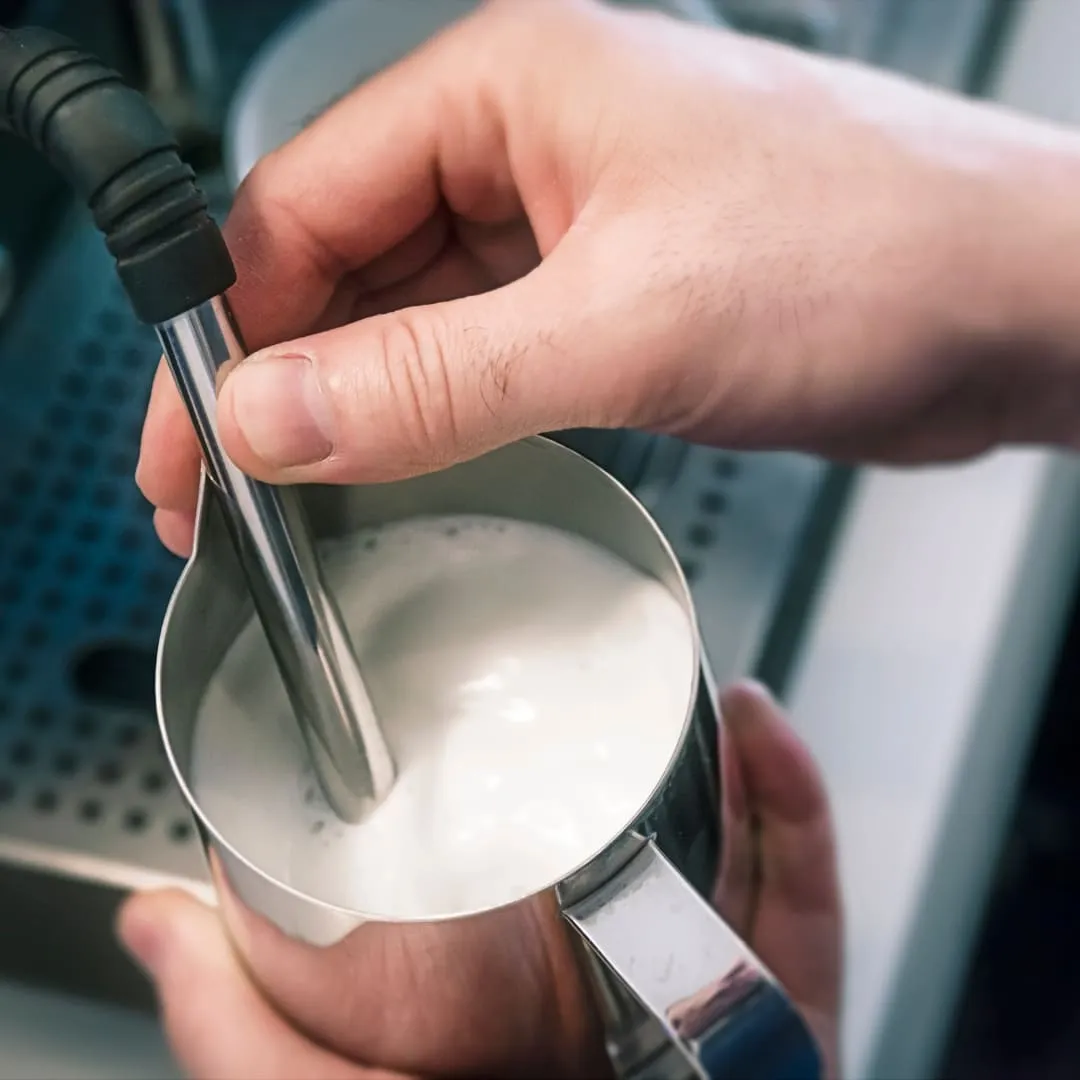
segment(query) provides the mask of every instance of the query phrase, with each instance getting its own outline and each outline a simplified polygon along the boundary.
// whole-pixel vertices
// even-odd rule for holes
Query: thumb
[[[258,352],[237,365],[225,380],[219,398],[219,427],[226,450],[244,471],[267,482],[377,483],[442,467],[532,434],[578,426],[621,426],[632,414],[636,381],[619,368],[618,347],[602,299],[581,280],[583,259],[568,263],[569,253],[553,254],[528,276],[488,293],[376,316]]]
[[[251,984],[237,960],[215,912],[177,889],[135,896],[122,908],[117,929],[122,941],[153,979],[170,1045],[185,1073],[195,1080],[291,1080],[306,1076],[337,1080],[408,1080],[401,1075],[361,1068],[318,1047],[286,1024]]]

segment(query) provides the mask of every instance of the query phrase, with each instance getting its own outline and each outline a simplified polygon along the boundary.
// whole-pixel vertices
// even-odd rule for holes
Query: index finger
[[[286,145],[264,158],[241,185],[224,230],[239,276],[229,296],[249,348],[258,349],[311,331],[331,317],[337,301],[344,311],[351,307],[351,293],[363,285],[363,269],[385,260],[382,277],[406,277],[436,256],[450,230],[437,228],[443,199],[465,210],[476,206],[484,217],[513,215],[519,205],[509,176],[497,116],[482,107],[457,53],[455,28],[342,99]],[[147,498],[158,507],[190,511],[197,496],[199,456],[188,418],[170,378],[159,375],[144,427],[137,480]]]
[[[507,221],[521,214],[521,202],[509,167],[502,113],[483,74],[484,56],[498,52],[495,33],[471,34],[477,16],[445,30],[408,57],[380,73],[343,98],[288,143],[259,162],[241,186],[224,231],[239,274],[230,300],[253,350],[309,331],[324,313],[344,279],[395,252],[420,232],[444,203],[452,213],[487,224]],[[419,243],[393,276],[401,280],[438,253]]]

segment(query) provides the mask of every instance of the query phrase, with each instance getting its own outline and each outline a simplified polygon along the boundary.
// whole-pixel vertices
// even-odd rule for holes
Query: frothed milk
[[[322,901],[374,916],[402,919],[451,915],[508,902],[543,888],[598,851],[646,801],[678,743],[694,680],[692,633],[688,617],[666,588],[608,552],[580,538],[544,526],[499,518],[455,516],[411,519],[322,547],[327,579],[341,606],[399,774],[387,799],[358,825],[345,825],[332,814],[321,796],[265,640],[253,621],[230,649],[199,710],[191,774],[195,796],[224,838],[264,872]]]

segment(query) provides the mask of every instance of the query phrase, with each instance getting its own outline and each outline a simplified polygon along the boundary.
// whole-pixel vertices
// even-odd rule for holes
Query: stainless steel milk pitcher
[[[599,851],[546,890],[586,959],[606,1032],[608,1054],[617,1075],[638,1080],[807,1080],[822,1075],[818,1047],[785,992],[738,935],[708,904],[720,857],[718,740],[713,688],[696,644],[696,682],[692,701],[673,760],[656,767],[661,780],[640,812]],[[268,997],[289,1014],[264,950],[268,939],[283,951],[303,949],[310,965],[340,966],[356,934],[393,936],[415,931],[415,924],[378,920],[322,902],[272,878],[231,846],[201,808],[189,782],[193,733],[201,700],[227,650],[251,617],[252,608],[213,489],[204,482],[194,554],[174,593],[162,632],[156,673],[160,725],[173,770],[197,818],[233,943]],[[422,515],[477,514],[524,520],[562,529],[598,544],[664,584],[694,620],[693,602],[677,559],[655,523],[637,501],[604,471],[550,440],[535,437],[430,475],[384,485],[304,488],[302,496],[317,541],[345,537],[360,529]],[[499,920],[501,908],[424,924],[431,933],[459,933],[463,919],[482,931],[485,920]],[[258,954],[249,946],[256,932],[263,944]]]

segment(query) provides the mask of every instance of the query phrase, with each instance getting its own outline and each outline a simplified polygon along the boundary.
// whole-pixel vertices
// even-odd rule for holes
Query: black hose
[[[88,206],[115,259],[119,276],[139,319],[150,324],[163,323],[225,292],[235,282],[235,270],[219,229],[207,211],[207,200],[194,181],[194,172],[181,160],[173,137],[141,94],[124,84],[118,74],[62,36],[48,30],[30,27],[11,30],[0,28],[0,124],[29,142],[51,162]]]

